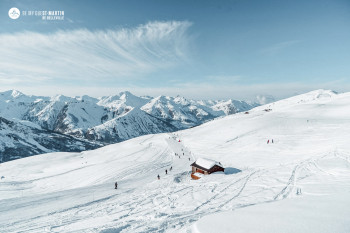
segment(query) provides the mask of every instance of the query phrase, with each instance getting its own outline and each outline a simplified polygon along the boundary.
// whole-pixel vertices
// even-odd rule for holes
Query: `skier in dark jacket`
[[[115,182],[115,189],[117,189],[118,184],[119,183]]]
[[[167,173],[167,168],[165,171],[166,175]]]
[[[159,173],[157,177],[158,177],[158,180],[160,180],[160,178]]]

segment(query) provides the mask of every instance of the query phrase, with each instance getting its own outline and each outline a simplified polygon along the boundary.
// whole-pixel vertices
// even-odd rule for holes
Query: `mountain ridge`
[[[204,101],[187,99],[179,96],[175,97],[165,96],[150,97],[146,96],[139,97],[128,91],[121,92],[116,95],[106,96],[95,98],[87,95],[72,97],[61,95],[57,95],[49,97],[45,96],[26,95],[19,91],[15,90],[8,90],[10,91],[0,92],[0,117],[12,121],[24,121],[31,122],[31,127],[38,128],[45,131],[70,136],[76,139],[78,144],[79,140],[87,141],[98,146],[124,141],[136,137],[148,134],[171,132],[194,127],[221,116],[233,114],[242,111],[246,111],[259,105],[235,100],[216,100]],[[0,157],[11,158],[8,152],[10,148],[16,149],[14,146],[10,147],[0,142],[3,149],[0,149]],[[33,150],[27,151],[23,148],[21,154],[26,157],[28,152],[31,155],[35,154]],[[4,136],[7,133],[0,131],[0,135]],[[40,152],[47,151],[42,149]],[[45,148],[50,147],[47,144]]]

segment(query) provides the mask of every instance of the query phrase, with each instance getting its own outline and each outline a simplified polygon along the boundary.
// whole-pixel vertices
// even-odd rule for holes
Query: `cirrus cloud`
[[[125,28],[93,31],[85,29],[73,30],[63,30],[52,33],[41,33],[28,31],[11,34],[0,34],[0,52],[1,56],[0,63],[0,83],[33,83],[48,82],[55,83],[85,80],[93,81],[97,79],[101,81],[130,78],[135,78],[141,75],[153,72],[180,64],[188,59],[188,45],[190,38],[188,30],[192,23],[185,21],[169,21],[163,22],[155,21],[132,28]]]

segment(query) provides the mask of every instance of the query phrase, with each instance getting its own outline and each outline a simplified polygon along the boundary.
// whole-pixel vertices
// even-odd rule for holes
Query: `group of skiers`
[[[274,142],[274,141],[275,140],[271,139],[271,143],[275,143]],[[270,140],[267,140],[267,144],[269,144],[270,142]]]
[[[115,182],[115,189],[117,189],[118,184],[119,183]],[[168,174],[168,170],[166,168],[165,172],[166,176]],[[159,180],[160,180],[160,176],[159,173],[157,177],[158,179]],[[170,171],[172,171],[172,165],[169,170]]]
[[[179,156],[177,157],[181,158],[181,154],[175,153],[175,156]],[[185,153],[183,149],[181,149],[183,157],[184,155],[185,157]],[[190,158],[189,159],[190,161]]]
[[[185,156],[185,153],[183,147],[181,150],[183,156]],[[179,156],[177,157],[181,158],[181,155],[177,153],[175,153],[175,156]],[[165,172],[166,176],[168,174],[168,170],[166,168]],[[158,179],[159,180],[160,180],[160,176],[159,173],[157,177]],[[172,169],[172,167],[170,167],[169,171],[173,170]],[[191,159],[189,156],[188,160],[190,161]],[[181,140],[178,140],[178,142],[181,142]],[[176,139],[175,135],[173,138]]]
[[[165,172],[166,176],[168,174],[168,170],[166,168]],[[160,180],[160,176],[159,173],[157,177],[158,179],[159,180]],[[170,171],[172,171],[172,165],[169,170]]]

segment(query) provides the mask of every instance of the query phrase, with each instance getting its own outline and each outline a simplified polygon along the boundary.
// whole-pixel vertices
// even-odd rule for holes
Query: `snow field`
[[[349,203],[350,185],[350,146],[348,142],[350,135],[350,97],[349,93],[337,94],[326,91],[316,91],[250,110],[249,114],[238,114],[215,120],[194,128],[170,134],[148,135],[95,150],[78,153],[50,153],[0,164],[0,176],[5,176],[0,181],[0,232],[194,232],[240,232],[325,232],[329,229],[334,229],[338,232],[349,232],[349,225],[345,217],[350,213],[342,207]],[[196,181],[190,179],[190,164],[198,157],[204,157],[221,162],[226,169],[225,173],[212,174]],[[114,189],[114,181],[118,181],[118,190]],[[274,143],[266,143],[273,138]]]

